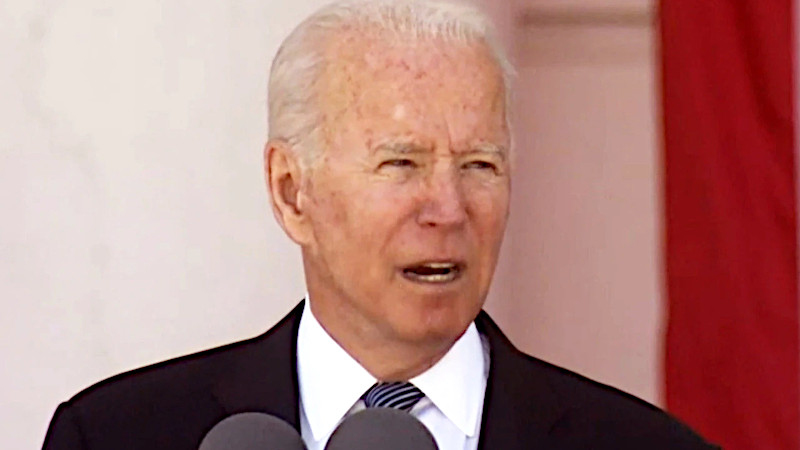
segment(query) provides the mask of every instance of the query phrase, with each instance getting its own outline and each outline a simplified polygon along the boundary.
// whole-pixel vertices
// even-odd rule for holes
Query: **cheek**
[[[482,213],[492,217],[505,217],[507,212],[510,199],[510,185],[507,177],[503,176],[466,177],[463,184],[464,188],[464,195],[470,207]]]
[[[316,211],[312,220],[318,232],[318,239],[324,245],[332,243],[338,247],[353,247],[362,255],[380,252],[385,242],[391,239],[397,226],[403,223],[403,219],[411,214],[415,200],[414,190],[389,183],[360,183],[356,185],[340,185],[340,189],[319,197],[315,203]]]
[[[311,215],[313,223],[319,228],[324,229],[328,228],[337,229],[344,229],[343,225],[348,224],[350,215],[346,203],[342,201],[344,196],[337,192],[333,192],[316,198],[314,208]]]
[[[496,252],[502,240],[507,221],[509,202],[509,193],[507,187],[493,186],[487,189],[485,185],[483,189],[477,189],[467,193],[469,205],[481,245],[490,253]]]
[[[359,209],[361,219],[371,227],[370,234],[383,241],[388,241],[396,237],[397,230],[412,217],[415,210],[415,206],[419,203],[417,191],[406,184],[397,186],[393,183],[380,183],[369,188],[369,193],[363,196]]]
[[[308,209],[308,217],[314,238],[313,252],[328,256],[339,253],[349,253],[346,248],[352,240],[351,236],[354,232],[352,224],[357,221],[354,216],[347,194],[340,189],[326,190],[316,188],[312,194],[312,200]],[[330,180],[325,180],[326,184],[331,184]]]

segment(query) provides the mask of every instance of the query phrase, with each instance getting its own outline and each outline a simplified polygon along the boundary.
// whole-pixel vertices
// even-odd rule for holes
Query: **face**
[[[303,183],[300,194],[309,237],[302,243],[306,276],[314,312],[325,328],[387,340],[410,342],[451,341],[460,336],[482,307],[493,275],[507,218],[510,186],[508,153],[509,135],[505,121],[504,88],[501,73],[485,46],[436,42],[393,44],[379,40],[354,39],[340,39],[330,49],[332,61],[319,85],[323,111],[326,118],[322,158]]]

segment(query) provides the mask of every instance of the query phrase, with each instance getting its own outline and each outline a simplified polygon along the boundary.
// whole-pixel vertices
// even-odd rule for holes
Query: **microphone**
[[[200,444],[199,450],[306,450],[306,447],[299,434],[294,428],[284,421],[276,417],[264,413],[248,412],[230,416],[217,423],[206,435]]]
[[[434,438],[422,423],[406,412],[390,408],[367,408],[347,418],[335,429],[324,450],[372,450],[376,449],[387,450],[439,450]]]

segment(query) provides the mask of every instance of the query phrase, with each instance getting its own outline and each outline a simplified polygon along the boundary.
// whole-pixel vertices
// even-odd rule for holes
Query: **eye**
[[[418,165],[415,162],[409,159],[390,159],[380,163],[380,168],[386,167],[399,168],[414,168]]]
[[[488,161],[478,160],[473,160],[475,161],[470,161],[463,164],[461,168],[468,169],[489,170],[497,172],[497,166],[493,163]]]

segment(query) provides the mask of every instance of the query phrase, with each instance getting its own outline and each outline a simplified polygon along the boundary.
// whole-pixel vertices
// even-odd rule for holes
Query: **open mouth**
[[[463,265],[455,262],[426,262],[406,267],[403,270],[403,276],[412,281],[426,283],[444,283],[451,282],[457,279],[463,270]]]

